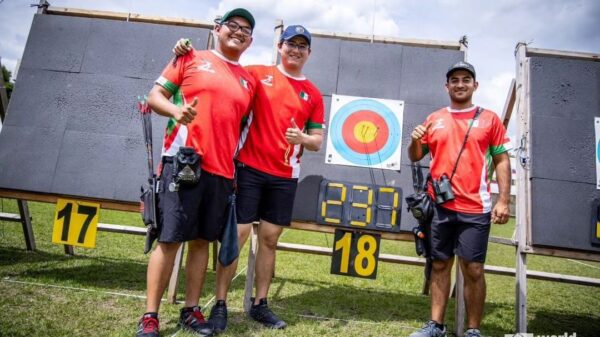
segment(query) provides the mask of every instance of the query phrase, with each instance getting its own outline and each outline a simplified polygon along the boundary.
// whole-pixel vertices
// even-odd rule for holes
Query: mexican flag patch
[[[304,101],[308,101],[309,97],[309,96],[306,92],[302,91],[301,91],[299,95],[301,99],[302,98]]]

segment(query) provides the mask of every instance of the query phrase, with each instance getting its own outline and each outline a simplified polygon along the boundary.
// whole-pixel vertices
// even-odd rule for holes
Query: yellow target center
[[[361,121],[356,124],[354,128],[354,135],[356,139],[363,143],[370,143],[376,138],[377,134],[377,128],[375,124],[369,121]]]

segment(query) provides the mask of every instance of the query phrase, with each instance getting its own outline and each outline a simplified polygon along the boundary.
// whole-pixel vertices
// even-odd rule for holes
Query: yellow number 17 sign
[[[57,200],[52,239],[52,243],[84,247],[87,248],[95,248],[96,244],[96,236],[100,205],[96,203],[84,202],[75,200],[61,199]]]

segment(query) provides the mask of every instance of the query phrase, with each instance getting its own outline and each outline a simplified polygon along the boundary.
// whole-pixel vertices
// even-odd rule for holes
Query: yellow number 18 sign
[[[359,232],[336,229],[334,239],[334,244],[331,268],[331,273],[334,274],[376,279],[379,251],[380,235],[376,234],[359,233]]]
[[[84,247],[87,248],[95,248],[96,244],[96,236],[100,205],[96,203],[84,202],[75,200],[59,199],[57,201],[52,238],[52,243]]]

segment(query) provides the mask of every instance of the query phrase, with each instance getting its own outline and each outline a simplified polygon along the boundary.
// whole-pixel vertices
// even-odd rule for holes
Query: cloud
[[[316,0],[261,0],[189,1],[185,0],[153,1],[116,0],[94,1],[70,0],[52,0],[52,6],[81,8],[138,13],[146,15],[190,18],[210,22],[218,15],[236,7],[247,7],[254,15],[257,22],[253,44],[240,61],[245,64],[256,63],[266,64],[271,62],[275,21],[281,18],[285,24],[301,24],[314,31],[376,35],[401,38],[447,41],[458,41],[462,35],[467,35],[469,40],[468,60],[476,65],[481,89],[476,98],[489,108],[500,112],[503,107],[510,78],[514,77],[515,68],[514,47],[518,41],[534,41],[533,47],[574,51],[599,52],[600,40],[600,2],[595,0],[530,0],[526,1],[516,0],[481,1],[477,0],[424,0],[420,1],[398,0],[334,0],[330,1]],[[28,1],[5,1],[0,4],[0,54],[2,61],[12,69],[22,53],[35,9],[28,7]]]

